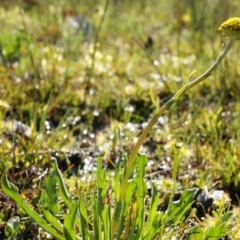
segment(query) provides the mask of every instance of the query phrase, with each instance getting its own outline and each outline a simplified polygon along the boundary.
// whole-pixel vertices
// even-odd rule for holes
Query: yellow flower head
[[[220,27],[218,29],[222,34],[228,38],[233,38],[237,40],[240,40],[240,18],[236,17],[233,17],[222,23]]]

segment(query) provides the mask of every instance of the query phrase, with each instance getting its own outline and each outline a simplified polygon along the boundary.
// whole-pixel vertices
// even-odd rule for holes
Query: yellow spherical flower
[[[234,38],[232,39],[240,40],[240,18],[236,17],[233,17],[222,23],[218,30],[219,31],[225,36],[229,38]]]

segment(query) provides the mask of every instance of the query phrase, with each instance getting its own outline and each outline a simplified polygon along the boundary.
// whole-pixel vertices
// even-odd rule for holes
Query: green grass
[[[59,239],[210,239],[240,239],[239,200],[240,178],[239,172],[240,102],[240,87],[238,61],[240,43],[236,42],[215,73],[202,83],[186,93],[159,119],[142,144],[137,156],[133,155],[133,165],[129,165],[133,148],[141,132],[154,115],[187,81],[195,79],[208,69],[218,56],[223,42],[228,41],[216,32],[220,24],[230,17],[239,15],[238,1],[213,1],[209,2],[191,1],[139,1],[135,4],[128,1],[90,1],[38,1],[38,5],[27,1],[4,1],[0,9],[0,171],[2,178],[0,193],[0,236],[10,239],[23,238],[47,238],[47,233]],[[91,32],[85,39],[82,32],[77,35],[75,29],[68,24],[67,19],[72,15],[86,16],[91,22]],[[223,196],[202,210],[206,204],[199,194],[200,190],[206,191],[204,197],[209,200],[217,190],[223,190]],[[16,120],[26,124],[27,130],[16,130]],[[148,37],[153,38],[153,46],[144,48]],[[53,165],[52,158],[57,159]],[[57,187],[57,192],[51,191]]]

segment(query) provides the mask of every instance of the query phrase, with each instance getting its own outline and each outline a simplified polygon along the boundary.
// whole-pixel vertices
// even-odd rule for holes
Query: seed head
[[[219,26],[218,31],[222,33],[222,34],[228,38],[233,38],[237,40],[240,40],[240,18],[236,17],[233,17],[222,23],[220,27]]]

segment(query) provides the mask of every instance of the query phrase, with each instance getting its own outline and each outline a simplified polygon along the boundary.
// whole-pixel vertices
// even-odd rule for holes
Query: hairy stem
[[[218,57],[211,67],[204,73],[200,76],[185,86],[180,89],[169,101],[165,103],[163,107],[155,114],[141,134],[130,155],[127,163],[122,181],[121,192],[121,200],[123,200],[126,192],[127,183],[130,175],[132,171],[132,167],[137,154],[140,148],[147,136],[150,131],[157,121],[159,117],[163,114],[176,102],[178,98],[195,86],[201,82],[206,79],[215,72],[219,65],[225,57],[228,52],[232,46],[234,42],[234,39],[230,39],[230,40],[226,46],[220,53]]]

